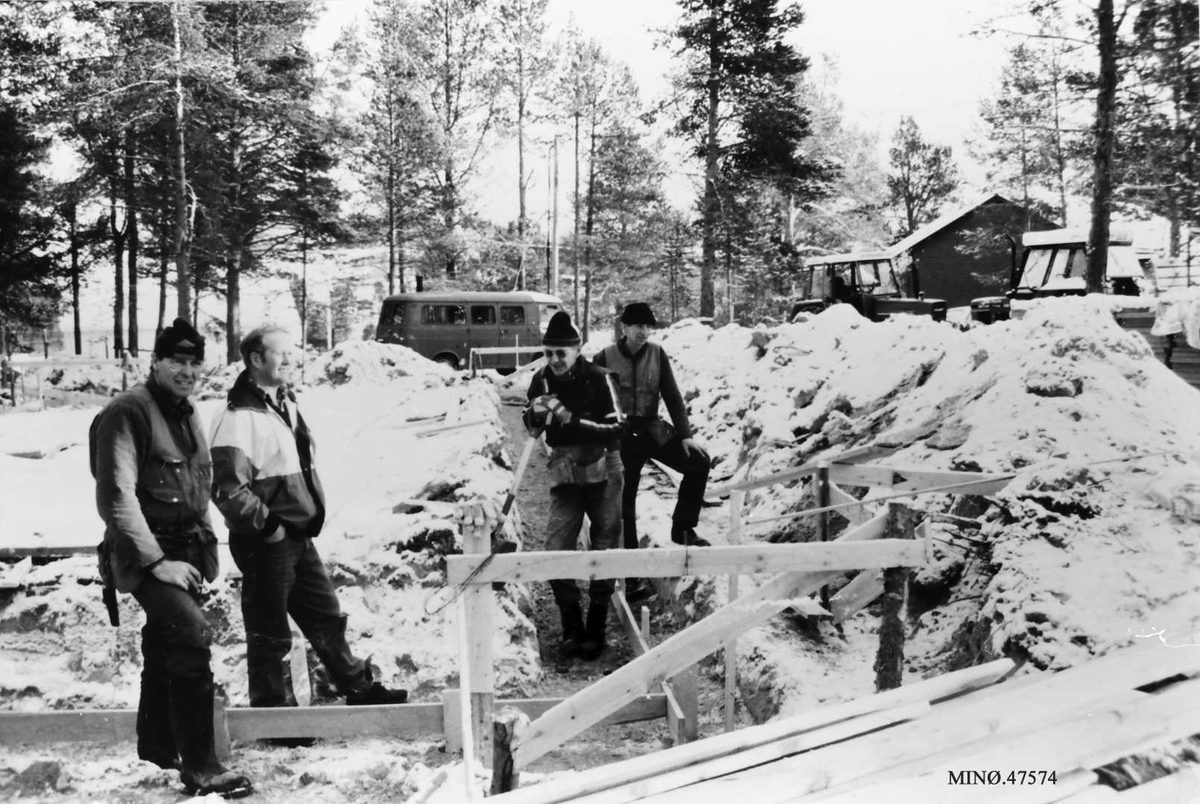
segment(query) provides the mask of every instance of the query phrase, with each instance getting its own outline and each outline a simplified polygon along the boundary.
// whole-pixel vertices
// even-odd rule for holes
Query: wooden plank
[[[20,712],[0,712],[0,744],[11,745],[56,742],[116,742],[132,739],[136,732],[136,710],[106,710],[87,709],[70,711]]]
[[[830,497],[829,504],[849,506],[842,509],[838,512],[853,524],[860,524],[878,513],[863,502],[858,500],[831,481],[829,485],[829,491]]]
[[[1114,788],[1101,784],[1096,784],[1066,798],[1058,799],[1063,804],[1115,804],[1122,799]]]
[[[1023,726],[1005,730],[972,742],[966,742],[931,752],[912,761],[893,766],[885,770],[860,777],[847,784],[839,785],[835,790],[884,789],[889,784],[901,779],[925,776],[934,772],[947,774],[969,768],[963,764],[963,759],[988,747],[1022,739],[1045,728],[1051,721],[1029,721]],[[983,701],[1003,694],[1012,700],[1011,696],[1020,687],[1044,682],[1046,675],[1021,677],[977,692],[964,698],[939,706],[939,716],[950,715],[956,706],[970,705],[977,706]],[[1081,705],[1055,714],[1057,721],[1113,706],[1126,705],[1145,698],[1147,694],[1132,690],[1122,690],[1108,694],[1101,700],[1088,700]],[[1090,757],[1088,766],[1096,767],[1107,762],[1103,758]],[[1093,779],[1076,786],[1076,792],[1093,783]],[[1071,792],[1063,790],[1063,797]],[[1058,776],[1069,776],[1069,771]],[[1051,770],[1039,765],[1039,769]],[[968,769],[979,769],[973,765]]]
[[[868,732],[887,728],[899,723],[919,718],[929,710],[929,704],[922,702],[875,712],[810,731],[741,752],[713,758],[708,761],[638,780],[634,782],[583,796],[574,800],[578,804],[616,804],[636,800],[656,801],[665,796],[669,801],[718,801],[698,793],[704,789],[704,782],[746,768],[773,762],[781,757],[815,749]],[[750,801],[754,799],[739,798],[731,800]]]
[[[451,586],[463,584],[485,585],[494,581],[525,582],[565,578],[582,579],[637,577],[682,577],[731,573],[746,574],[795,571],[838,571],[895,566],[922,566],[925,562],[924,543],[901,539],[879,539],[866,543],[846,543],[840,539],[830,542],[772,544],[761,543],[733,546],[711,546],[700,550],[670,547],[584,552],[574,550],[507,553],[488,557],[477,555],[447,556],[447,579]],[[485,560],[488,564],[473,575]]]
[[[1023,686],[976,703],[966,700],[941,712],[938,707],[918,724],[903,724],[886,732],[782,761],[762,770],[733,774],[703,788],[703,794],[716,798],[733,795],[762,804],[795,800],[798,795],[831,788],[957,746],[1047,723],[1110,695],[1178,674],[1200,672],[1200,651],[1161,651],[1139,646],[1058,673],[1037,685]],[[1030,768],[1068,770],[1082,763],[1072,759],[1078,752],[1062,743],[1075,739],[1074,732],[1058,734],[1058,745],[1042,737],[1055,729],[1047,727],[1017,741],[1018,752],[954,758],[954,768]],[[1086,732],[1105,722],[1115,729],[1123,717],[1135,717],[1129,711],[1110,712],[1093,723],[1087,713],[1071,723]],[[1152,697],[1160,702],[1151,714],[1142,713],[1140,722],[1148,724],[1163,720],[1163,694]],[[1175,694],[1169,704],[1181,713],[1189,711],[1189,703]],[[1200,708],[1200,697],[1189,684],[1190,708]],[[1096,743],[1079,737],[1077,742],[1093,751]],[[1160,721],[1152,727],[1171,734]],[[1051,756],[1056,766],[1046,766]]]
[[[746,491],[792,481],[814,474],[819,462],[813,461],[798,467],[769,475],[711,487],[707,490],[708,495],[716,497],[724,497],[736,490]],[[821,460],[835,464],[839,463],[848,464],[863,460],[868,460],[895,453],[895,449],[876,447],[870,445],[849,450]]]
[[[839,793],[827,791],[801,797],[796,801],[806,804],[876,804],[880,802],[920,802],[924,804],[971,804],[975,802],[990,804],[1051,804],[1065,799],[1095,784],[1097,777],[1094,772],[1078,770],[1058,775],[1056,783],[1040,785],[1004,786],[949,785],[947,777],[924,776],[893,779],[881,784]]]
[[[726,732],[733,732],[735,725],[735,712],[737,684],[737,653],[736,636],[731,638],[724,644],[724,724]],[[733,546],[740,545],[742,529],[742,511],[744,503],[745,492],[739,490],[733,492],[730,497],[730,524],[728,532],[728,541]],[[728,577],[728,589],[727,596],[730,603],[739,597],[739,574],[731,573]]]
[[[273,737],[302,737],[347,738],[359,736],[390,736],[410,738],[444,733],[443,708],[440,703],[407,703],[398,705],[255,708],[230,708],[226,713],[231,738],[245,740]]]
[[[868,605],[883,592],[882,571],[874,569],[862,571],[833,597],[829,603],[834,623],[841,623]]]
[[[865,697],[708,738],[695,743],[641,756],[595,768],[515,792],[505,799],[506,804],[553,804],[573,800],[585,792],[632,781],[752,748],[874,712],[915,703],[936,702],[954,698],[972,690],[986,689],[1016,666],[1009,658],[1000,660],[913,683],[896,690]]]
[[[672,730],[676,745],[693,742],[699,738],[698,716],[699,706],[696,665],[692,665],[664,682],[664,690],[671,692],[678,704],[678,715],[669,707],[668,712],[668,725]]]
[[[464,619],[462,626],[466,634],[466,642],[459,666],[462,686],[468,693],[470,699],[464,699],[464,754],[469,747],[474,747],[474,757],[485,767],[489,767],[493,756],[494,684],[495,675],[493,649],[494,627],[494,593],[490,585],[470,585],[462,593],[460,610]],[[462,506],[460,516],[464,554],[476,556],[490,553],[490,534],[494,523],[479,504]],[[466,724],[469,720],[471,741],[467,741]]]
[[[831,480],[861,486],[876,486],[901,490],[919,491],[953,485],[955,494],[990,494],[1000,490],[1010,482],[1015,475],[935,470],[926,470],[909,467],[858,465],[851,466],[834,464],[830,470]]]
[[[1162,692],[1119,705],[1080,713],[1065,721],[952,760],[958,767],[1008,769],[1037,768],[1064,770],[1080,765],[1103,764],[1106,759],[1163,745],[1200,732],[1200,679],[1174,685]]]
[[[423,429],[416,432],[416,438],[426,438],[435,435],[490,423],[493,420],[487,419],[477,419],[461,422]]]
[[[671,675],[697,662],[720,647],[728,638],[769,618],[788,606],[791,597],[810,594],[834,576],[828,572],[784,573],[768,581],[754,591],[671,637],[548,712],[531,724],[517,752],[518,765],[523,767],[533,760]],[[883,514],[860,527],[842,534],[840,542],[878,538],[882,534],[886,518]]]
[[[1121,804],[1175,804],[1193,799],[1200,790],[1200,767],[1191,766],[1178,770],[1170,775],[1149,781],[1121,792],[1117,800]]]
[[[96,555],[98,539],[86,544],[70,544],[39,546],[0,546],[0,560],[32,558],[64,558],[79,555]],[[217,541],[218,546],[228,547],[228,538],[221,538]]]

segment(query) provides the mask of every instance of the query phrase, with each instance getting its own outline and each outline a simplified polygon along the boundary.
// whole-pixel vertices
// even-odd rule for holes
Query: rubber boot
[[[560,606],[560,613],[562,621],[562,636],[558,649],[560,658],[567,659],[579,655],[581,641],[584,637],[584,627],[582,611],[578,603]]]
[[[200,677],[173,679],[170,683],[171,720],[175,743],[178,748],[181,760],[180,779],[189,795],[200,796],[215,793],[226,798],[239,798],[253,792],[253,783],[244,774],[226,769],[216,758],[214,739],[213,702],[214,689],[211,672]]]
[[[588,610],[586,630],[583,638],[579,644],[578,655],[585,660],[593,660],[599,657],[606,647],[606,629],[608,610],[608,603],[604,602],[592,602]]]
[[[167,770],[178,769],[180,764],[172,732],[169,683],[167,678],[163,648],[154,642],[153,635],[147,636],[143,632],[143,665],[136,725],[138,757]]]

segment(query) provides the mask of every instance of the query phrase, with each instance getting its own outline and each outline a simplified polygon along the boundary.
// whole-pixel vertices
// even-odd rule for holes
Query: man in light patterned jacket
[[[346,641],[346,616],[341,612],[337,594],[313,542],[323,528],[326,512],[323,490],[314,464],[315,446],[288,383],[292,363],[290,335],[283,328],[269,324],[251,331],[240,343],[245,368],[230,389],[226,408],[219,414],[212,433],[213,499],[228,525],[231,556],[242,573],[242,610],[246,629],[250,702],[255,707],[296,706],[288,660],[292,642],[288,614],[295,620],[350,705],[404,703],[408,692],[388,689],[372,678],[368,664],[354,655]],[[290,745],[312,743],[304,739],[274,741]]]

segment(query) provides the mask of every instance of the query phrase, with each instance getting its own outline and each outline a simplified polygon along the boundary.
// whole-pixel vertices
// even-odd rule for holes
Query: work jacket
[[[547,365],[535,373],[527,393],[528,401],[547,394],[555,396],[571,413],[570,421],[564,425],[552,416],[542,416],[527,406],[523,416],[527,429],[546,425],[546,442],[550,447],[584,445],[603,445],[607,451],[618,450],[623,429],[615,387],[607,372],[580,356],[564,377],[559,378]]]
[[[643,422],[659,418],[660,399],[665,402],[676,431],[681,438],[690,438],[692,433],[685,406],[665,351],[657,343],[647,342],[635,355],[628,350],[625,338],[606,347],[595,357],[595,364],[612,372],[618,380],[621,407],[633,427]]]
[[[290,537],[311,538],[318,536],[325,520],[324,494],[315,466],[315,446],[310,432],[296,405],[294,394],[288,389],[281,400],[272,399],[252,381],[248,369],[241,373],[228,393],[226,407],[217,415],[212,435],[213,499],[225,520],[232,538],[269,536],[282,524]]]
[[[140,584],[149,567],[165,558],[158,537],[197,537],[201,544],[201,572],[208,581],[216,579],[218,568],[216,541],[208,514],[212,469],[209,452],[200,418],[188,399],[177,402],[151,380],[115,397],[94,419],[89,434],[91,471],[96,480],[96,507],[106,526],[101,551],[101,576],[122,592],[132,592]]]

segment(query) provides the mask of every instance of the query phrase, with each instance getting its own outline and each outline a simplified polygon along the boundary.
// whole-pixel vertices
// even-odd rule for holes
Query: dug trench
[[[548,582],[532,582],[529,587],[544,673],[539,687],[534,694],[538,697],[567,698],[629,662],[636,657],[614,608],[610,605],[607,629],[607,647],[596,660],[561,659],[558,648],[563,627]],[[566,769],[579,770],[653,752],[674,744],[666,719],[659,719],[625,724],[593,726],[530,764],[528,771],[543,773]],[[545,449],[538,443],[523,474],[516,498],[523,529],[523,551],[542,550],[550,499]],[[697,671],[698,727],[700,738],[724,731],[724,682],[720,663],[722,657],[718,654],[701,663]],[[658,644],[689,624],[688,594],[677,597],[672,583],[662,583],[659,596],[648,603],[650,626],[649,645]],[[508,449],[514,456],[520,453],[529,437],[521,421],[520,400],[510,399],[500,406],[500,416],[506,432]],[[674,487],[658,473],[647,472],[641,483],[641,498],[659,495],[674,497]],[[737,708],[736,726],[740,728],[753,722],[741,707]],[[634,617],[641,618],[640,606],[633,605]],[[587,604],[586,580],[580,584]]]

